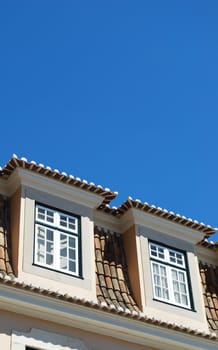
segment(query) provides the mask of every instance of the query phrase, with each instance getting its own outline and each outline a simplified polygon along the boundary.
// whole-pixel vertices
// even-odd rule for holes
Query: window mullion
[[[173,286],[172,275],[172,268],[171,266],[167,266],[168,276],[169,289],[170,299],[172,303],[175,303],[174,292]]]

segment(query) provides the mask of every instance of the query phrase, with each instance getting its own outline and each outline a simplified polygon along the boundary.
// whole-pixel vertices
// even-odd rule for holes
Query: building
[[[133,349],[137,350],[156,349],[162,350],[177,349],[218,349],[218,243],[210,243],[207,239],[217,230],[204,224],[130,198],[118,207],[110,207],[109,203],[115,197],[116,193],[46,166],[14,156],[0,171],[0,342],[0,348],[6,350],[68,350]]]

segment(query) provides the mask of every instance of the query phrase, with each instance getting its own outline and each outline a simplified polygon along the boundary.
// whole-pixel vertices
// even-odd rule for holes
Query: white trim
[[[216,341],[191,335],[144,322],[110,313],[103,312],[99,310],[76,304],[67,302],[60,299],[58,300],[22,289],[12,288],[10,285],[0,284],[0,308],[7,311],[11,311],[20,314],[57,323],[72,327],[78,328],[82,330],[116,338],[120,340],[164,350],[213,350],[216,345]]]
[[[101,204],[104,198],[98,194],[92,193],[68,184],[65,184],[51,178],[47,178],[46,176],[39,174],[34,173],[29,170],[20,168],[16,168],[10,176],[5,185],[6,191],[8,196],[12,195],[20,185],[24,185],[32,188],[38,191],[45,192],[50,195],[54,195],[72,202],[73,201],[76,203],[93,209]]]
[[[35,229],[34,262],[36,265],[43,266],[48,268],[75,276],[79,276],[79,267],[81,263],[81,258],[79,255],[79,228],[78,221],[79,223],[79,218],[69,214],[67,214],[63,211],[49,208],[49,207],[36,204],[35,207]],[[46,246],[47,248],[47,230],[54,232],[52,241],[53,245],[53,251],[50,255],[54,258],[52,264],[46,263],[47,253]],[[67,241],[67,257],[66,255],[67,263],[67,269],[61,268],[61,235],[64,235]],[[75,219],[75,228],[73,229],[66,227],[60,226],[60,219],[62,215],[66,216],[67,218],[71,218]],[[43,261],[39,261],[39,240],[41,240],[39,237],[39,231],[41,227],[44,232],[44,244]],[[70,261],[73,261],[69,257],[69,249],[76,251],[75,252],[75,259],[73,260],[75,263],[75,270],[71,271],[69,267]],[[50,211],[53,215],[53,222],[49,222],[47,219],[47,211]],[[38,208],[44,210],[44,214],[45,218],[41,220]],[[75,248],[71,247],[69,243],[69,239],[73,239],[75,243]]]
[[[184,241],[188,243],[195,244],[199,242],[204,237],[205,233],[200,231],[195,230],[187,227],[183,225],[154,215],[149,213],[144,212],[138,209],[130,208],[121,218],[121,224],[124,232],[125,231],[134,224],[144,227],[150,228],[167,236],[173,238],[177,238]]]
[[[48,332],[38,329],[33,328],[28,332],[19,332],[12,330],[11,343],[11,350],[25,350],[27,345],[35,349],[46,350],[88,350],[85,344],[79,339],[61,335],[56,333]]]

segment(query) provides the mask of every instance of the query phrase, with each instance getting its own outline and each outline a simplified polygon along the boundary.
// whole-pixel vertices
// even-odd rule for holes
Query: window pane
[[[49,254],[46,254],[46,264],[49,265],[53,265],[53,255]]]
[[[157,256],[157,247],[155,245],[151,244],[150,247],[151,251],[151,255],[155,257]]]
[[[69,245],[71,248],[75,248],[76,246],[75,238],[73,237],[69,237]]]
[[[61,256],[60,259],[60,268],[63,269],[67,270],[68,268],[67,258]]]
[[[186,273],[183,271],[172,269],[171,271],[172,277],[174,294],[175,302],[179,304],[187,306],[188,304],[188,291],[186,279]]]
[[[77,219],[68,215],[61,214],[60,216],[60,220],[59,225],[64,228],[68,230],[70,230],[74,232],[78,231],[77,230]]]
[[[47,221],[51,223],[55,222],[54,221],[54,212],[53,212],[49,210],[47,210]]]
[[[69,270],[72,272],[76,272],[76,265],[75,261],[71,261],[70,259],[69,264]]]
[[[186,295],[182,294],[182,304],[184,305],[188,305],[188,299]]]
[[[64,227],[67,227],[67,217],[63,215],[61,215],[60,218],[60,225]]]
[[[169,300],[169,296],[168,283],[166,275],[166,267],[157,263],[152,263],[153,276],[154,286],[155,296],[162,299]]]
[[[179,271],[181,272],[178,273],[179,277],[179,281],[184,282],[185,281],[185,277],[184,272]]]
[[[75,260],[76,258],[76,254],[75,250],[71,249],[69,249],[69,257],[71,260]]]
[[[45,261],[45,231],[44,227],[38,226],[37,225],[36,231],[37,229],[36,235],[37,233],[37,242],[36,244],[37,254],[36,256],[37,262],[44,263]]]
[[[41,208],[38,208],[38,216],[37,214],[38,219],[45,220],[45,210]]]
[[[54,234],[53,230],[51,230],[47,229],[47,240],[52,241],[53,241],[54,237],[53,232]]]

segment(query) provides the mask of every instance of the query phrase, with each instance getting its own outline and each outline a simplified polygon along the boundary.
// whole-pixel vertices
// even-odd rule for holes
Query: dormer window
[[[79,252],[80,240],[80,229],[79,231],[80,221],[79,217],[54,209],[37,204],[35,212],[35,244],[34,263],[43,267],[69,274],[79,276],[80,256]]]
[[[187,269],[186,257],[184,252],[167,247],[153,242],[149,242],[149,249],[151,265],[152,278],[154,299],[158,300],[182,307],[189,309],[191,309],[190,293],[188,284]]]

